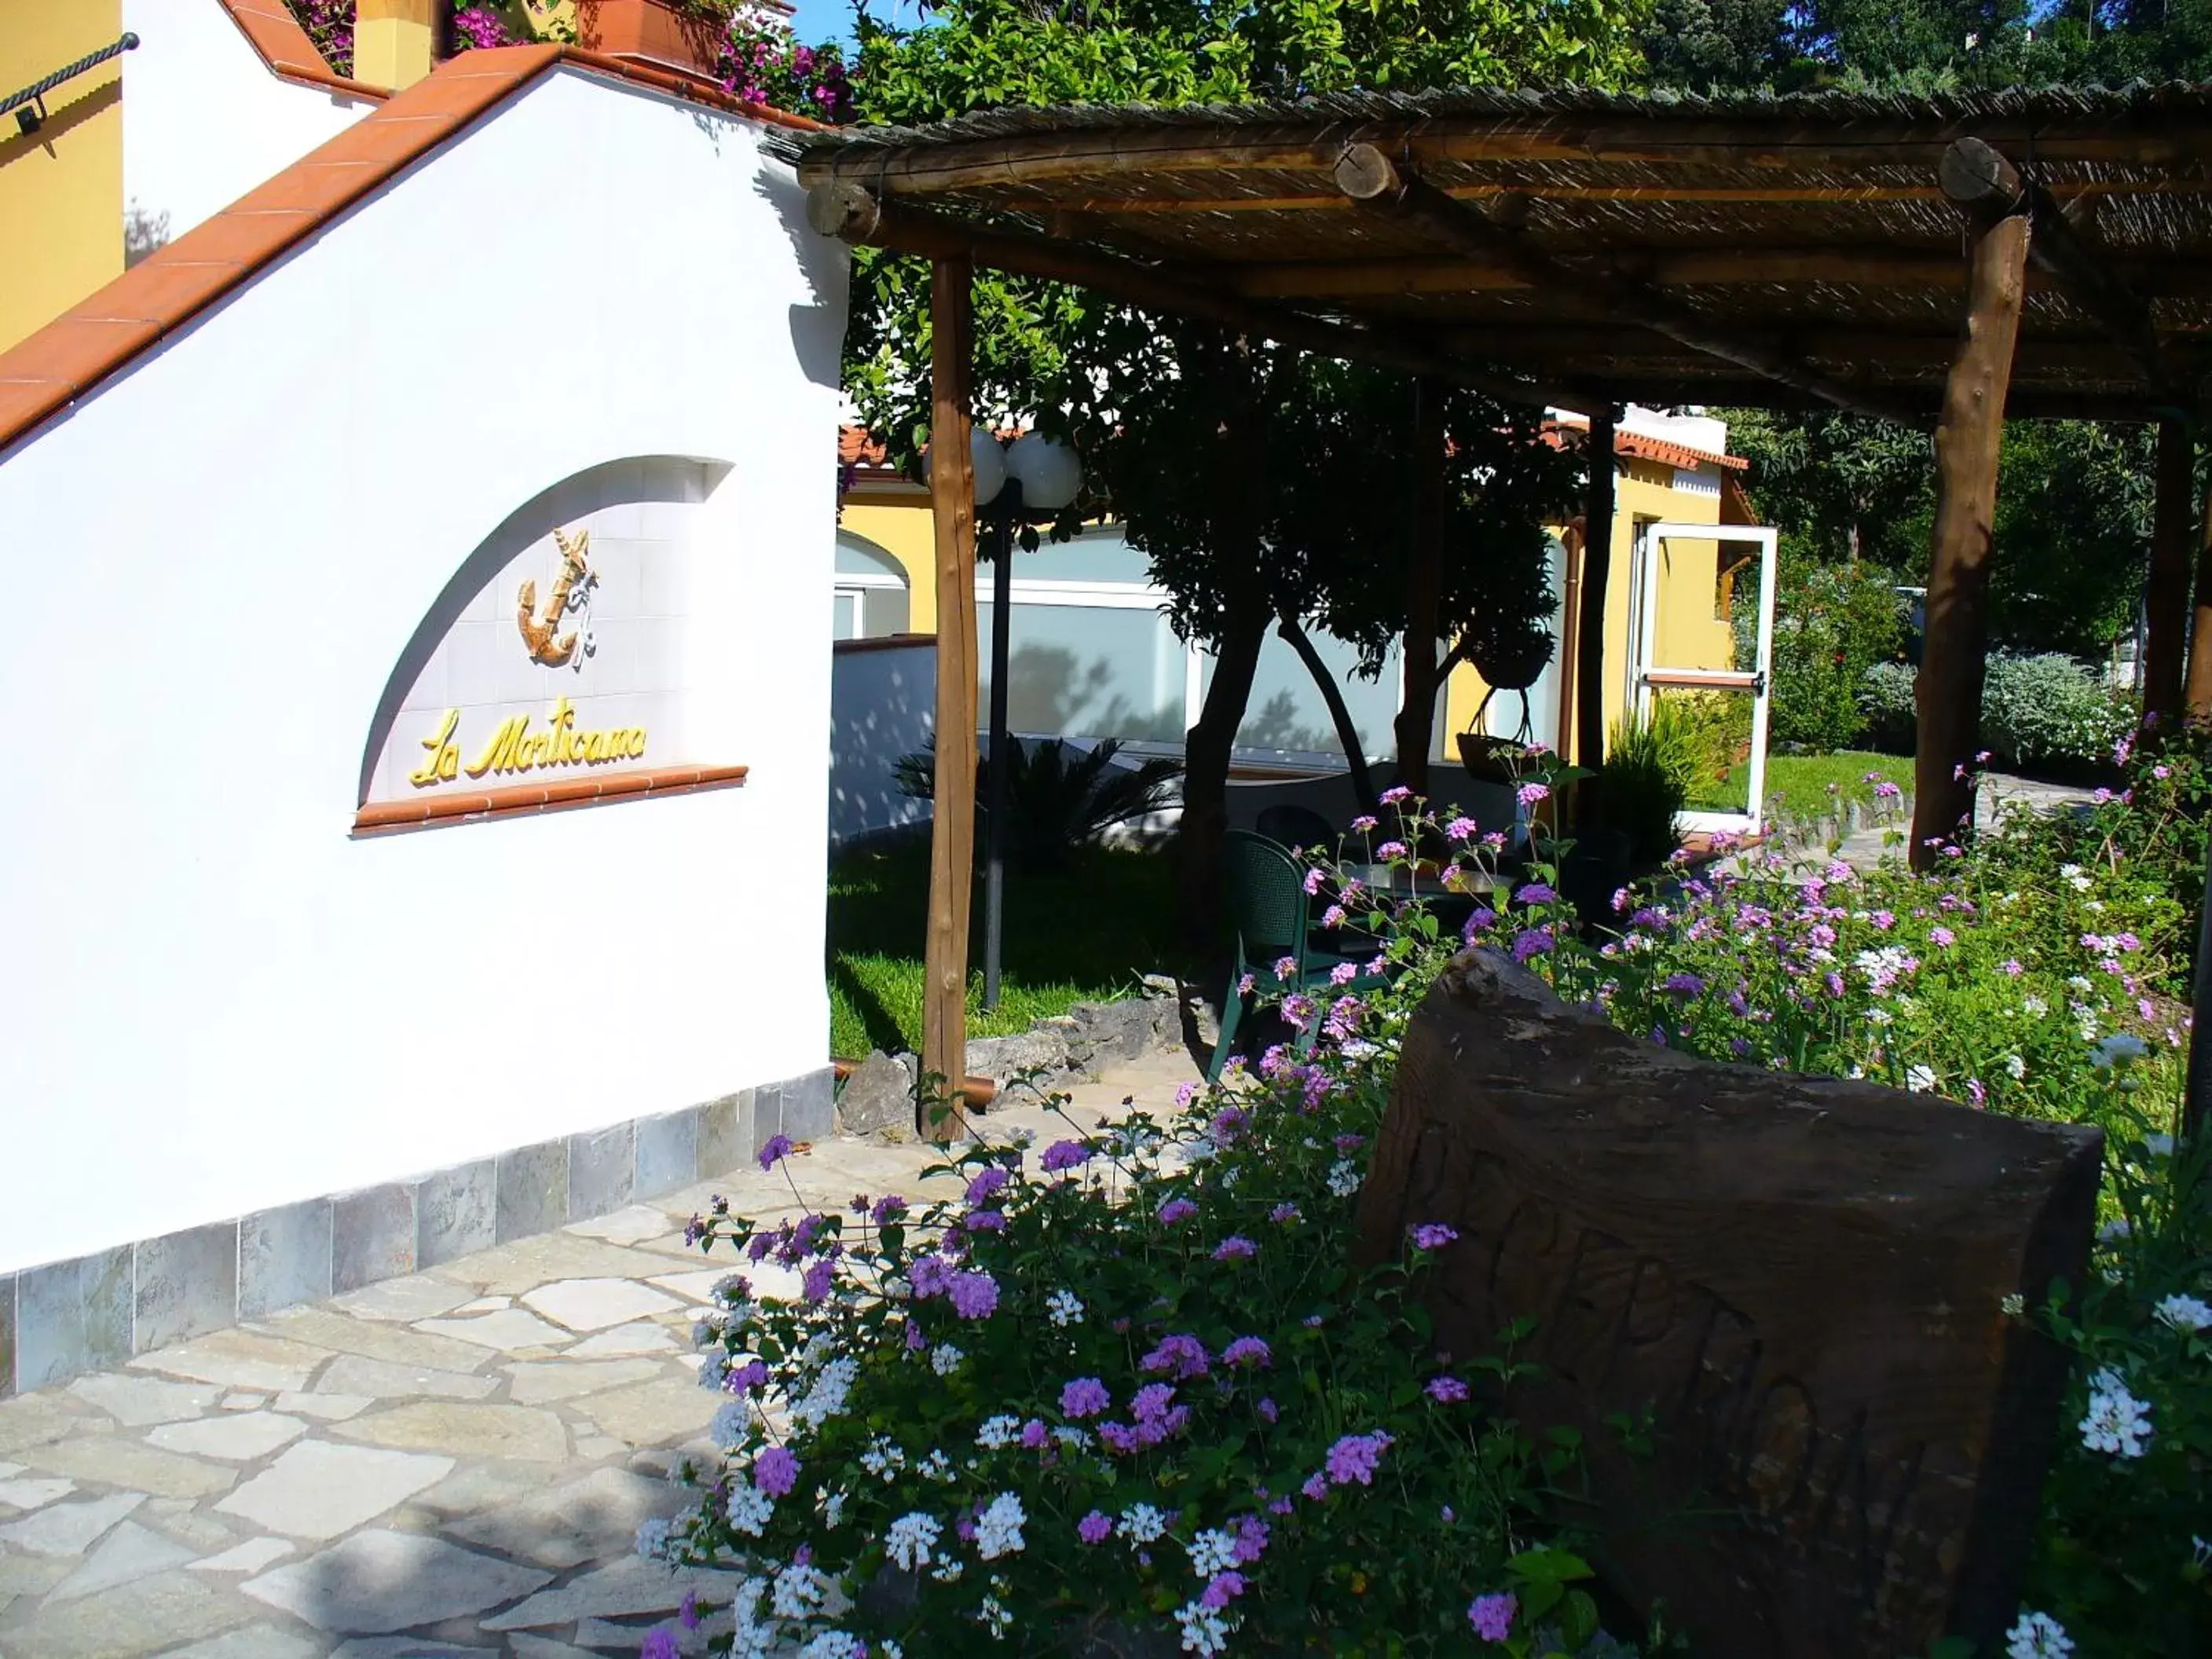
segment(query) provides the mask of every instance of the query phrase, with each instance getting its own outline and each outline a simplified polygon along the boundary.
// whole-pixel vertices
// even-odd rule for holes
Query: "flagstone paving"
[[[749,1169],[665,1199],[137,1357],[125,1367],[0,1402],[0,1659],[171,1655],[179,1659],[413,1659],[447,1655],[631,1655],[694,1588],[712,1601],[716,1575],[672,1571],[635,1556],[637,1526],[684,1504],[667,1474],[684,1454],[702,1455],[716,1399],[697,1389],[690,1322],[733,1259],[684,1248],[683,1224],[720,1192],[742,1213],[789,1214],[798,1205],[784,1179]],[[927,1148],[841,1140],[817,1145],[787,1165],[808,1206],[841,1208],[858,1192],[921,1194]],[[1135,1107],[1164,1113],[1195,1066],[1179,1054],[1152,1055],[1073,1089],[1073,1116],[1085,1127]],[[981,1121],[986,1138],[1068,1132],[1033,1103],[1017,1102]],[[795,1293],[796,1277],[747,1270],[769,1293]]]

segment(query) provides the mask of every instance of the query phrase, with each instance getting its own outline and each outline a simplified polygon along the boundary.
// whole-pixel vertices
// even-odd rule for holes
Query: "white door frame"
[[[1638,717],[1647,716],[1657,691],[1663,688],[1748,690],[1753,696],[1753,710],[1746,811],[1686,811],[1680,820],[1687,830],[1755,835],[1761,832],[1771,697],[1771,682],[1778,537],[1775,528],[1660,521],[1643,526],[1636,544],[1632,578],[1633,613],[1629,667],[1632,705]],[[1659,565],[1668,539],[1756,544],[1760,550],[1760,589],[1754,671],[1750,672],[1694,667],[1674,668],[1657,661],[1658,600],[1662,585]]]

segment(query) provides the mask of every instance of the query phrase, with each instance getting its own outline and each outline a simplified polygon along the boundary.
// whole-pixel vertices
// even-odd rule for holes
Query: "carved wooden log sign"
[[[2064,1355],[2001,1313],[2006,1294],[2039,1300],[2054,1273],[2080,1283],[2091,1236],[2102,1141],[2096,1129],[2015,1121],[1874,1085],[1712,1063],[1668,1051],[1565,1007],[1541,982],[1492,955],[1470,952],[1447,970],[1408,1026],[1397,1081],[1358,1211],[1366,1258],[1395,1256],[1410,1225],[1442,1221],[1458,1230],[1423,1287],[1440,1347],[1456,1359],[1495,1351],[1499,1330],[1524,1316],[1538,1324],[1518,1353],[1541,1373],[1512,1385],[1506,1407],[1532,1433],[1571,1427],[1586,1440],[1592,1502],[1565,1515],[1595,1532],[1601,1570],[1640,1611],[1659,1598],[1702,1659],[1915,1656],[1947,1632],[1990,1642],[2010,1622],[2064,1382]],[[1649,1415],[1653,1444],[1632,1453],[1607,1418]]]

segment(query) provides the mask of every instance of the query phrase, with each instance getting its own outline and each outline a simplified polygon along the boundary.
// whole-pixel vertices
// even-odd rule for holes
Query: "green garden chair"
[[[1253,994],[1330,992],[1375,988],[1388,982],[1382,976],[1362,972],[1340,987],[1331,984],[1330,973],[1341,963],[1360,963],[1365,958],[1334,950],[1316,934],[1309,896],[1304,889],[1305,869],[1288,848],[1267,837],[1247,831],[1227,831],[1223,849],[1224,885],[1236,936],[1236,957],[1222,1005],[1220,1033],[1208,1066],[1208,1081],[1218,1080],[1231,1050],[1246,1000],[1240,988],[1249,974],[1255,982]],[[1301,1054],[1310,1050],[1319,1029],[1317,1021],[1300,1033],[1296,1047]],[[1292,965],[1288,976],[1279,976],[1276,965],[1287,957]]]

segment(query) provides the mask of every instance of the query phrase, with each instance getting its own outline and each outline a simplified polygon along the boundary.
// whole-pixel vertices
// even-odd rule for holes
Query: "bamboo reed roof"
[[[1236,106],[1080,106],[988,111],[937,125],[772,136],[811,191],[816,228],[874,244],[1077,280],[1158,309],[1193,309],[1299,343],[1364,355],[1577,409],[1608,401],[1857,406],[1910,418],[1935,413],[1965,314],[1968,219],[1938,177],[1954,141],[1979,139],[2008,160],[2039,201],[2010,411],[2138,416],[2194,402],[2212,360],[2212,86],[2135,86],[1909,97],[1838,93],[1717,97],[1472,89],[1411,95],[1367,94]]]

